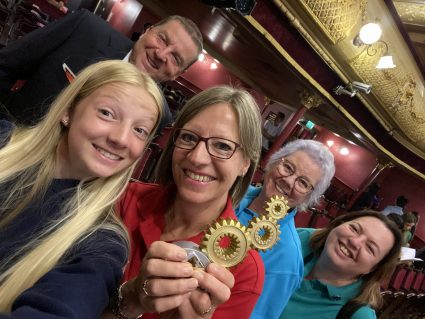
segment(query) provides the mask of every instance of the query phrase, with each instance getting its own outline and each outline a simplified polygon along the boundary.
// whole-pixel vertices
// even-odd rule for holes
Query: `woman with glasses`
[[[210,224],[221,218],[237,219],[231,205],[237,205],[249,185],[259,159],[261,144],[261,128],[258,107],[252,97],[245,91],[221,85],[204,91],[189,100],[179,113],[174,125],[174,132],[163,153],[158,165],[157,175],[158,185],[138,183],[131,183],[119,207],[124,222],[129,230],[131,238],[131,249],[130,260],[125,272],[125,281],[121,288],[116,312],[123,318],[134,318],[142,314],[144,318],[166,318],[248,318],[261,292],[264,276],[264,269],[259,253],[249,250],[243,262],[229,270],[215,263],[209,264],[204,271],[196,270],[186,260],[188,256],[184,249],[171,243],[178,241],[187,241],[199,244]]]
[[[329,185],[335,171],[333,156],[326,146],[319,142],[311,140],[296,140],[287,144],[271,156],[266,166],[266,171],[262,187],[250,187],[238,206],[235,210],[237,217],[242,224],[247,225],[255,217],[267,216],[266,203],[273,195],[283,196],[288,200],[288,204],[291,209],[286,217],[278,221],[280,228],[280,239],[272,249],[260,253],[264,263],[266,273],[263,291],[252,313],[251,318],[278,318],[291,296],[300,285],[303,273],[303,264],[300,241],[295,228],[294,218],[298,210],[303,210],[316,204]]]

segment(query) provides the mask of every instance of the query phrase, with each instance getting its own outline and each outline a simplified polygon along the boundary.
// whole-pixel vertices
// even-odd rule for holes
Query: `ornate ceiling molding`
[[[394,138],[417,155],[425,159],[425,114],[424,81],[394,22],[389,21],[390,14],[384,3],[379,1],[329,0],[274,0],[276,4],[314,49],[333,70],[338,74],[344,83],[354,80],[360,80],[373,85],[372,95],[358,95],[358,97],[373,115]],[[380,20],[384,30],[383,37],[397,65],[396,69],[386,70],[375,69],[379,59],[384,53],[385,47],[379,43],[369,46],[356,47],[352,42],[364,21]]]
[[[409,23],[421,26],[425,26],[425,6],[423,1],[417,2],[419,1],[393,1],[395,7],[403,23]]]

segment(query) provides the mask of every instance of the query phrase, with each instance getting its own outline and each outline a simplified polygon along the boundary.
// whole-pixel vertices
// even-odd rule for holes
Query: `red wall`
[[[327,140],[333,140],[334,142],[330,149],[334,156],[336,169],[335,177],[354,190],[358,190],[360,186],[373,170],[377,164],[377,160],[375,155],[367,150],[357,145],[352,144],[345,139],[334,134],[325,128],[321,127],[316,139],[326,145]],[[345,147],[349,149],[349,154],[344,156],[339,153],[340,147]]]
[[[388,170],[384,176],[376,180],[382,186],[378,194],[382,199],[380,205],[380,209],[382,209],[388,205],[394,205],[396,198],[400,195],[404,195],[409,201],[405,208],[405,211],[417,211],[420,215],[419,223],[417,226],[415,235],[419,237],[424,243],[425,241],[425,182],[422,180],[411,175],[400,169],[395,167]]]

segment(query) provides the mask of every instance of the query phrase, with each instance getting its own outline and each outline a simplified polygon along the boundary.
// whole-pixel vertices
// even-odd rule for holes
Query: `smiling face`
[[[119,172],[133,164],[141,155],[158,118],[158,109],[154,99],[147,91],[140,87],[122,84],[108,84],[99,88],[78,103],[70,114],[65,114],[62,119],[68,122],[68,130],[62,137],[57,154],[57,170],[55,174],[55,178],[63,178],[82,179],[94,177],[107,177]]]
[[[326,254],[327,258],[336,270],[337,268],[340,273],[346,273],[348,277],[355,278],[360,275],[367,274],[372,271],[377,264],[387,255],[394,243],[394,236],[382,221],[374,217],[365,216],[342,224],[332,230],[328,235],[323,253]]]
[[[221,159],[213,157],[207,151],[205,142],[201,141],[197,145],[193,150],[187,150],[174,147],[172,158],[172,164],[173,178],[178,190],[178,198],[187,203],[195,204],[210,204],[219,206],[223,206],[226,202],[228,193],[238,176],[245,174],[249,167],[250,163],[249,159],[244,156],[240,148],[238,148],[230,159]],[[219,103],[207,107],[183,126],[183,129],[189,130],[203,137],[218,137],[230,140],[236,143],[240,144],[237,116],[230,106],[226,103]]]
[[[129,60],[140,69],[145,71],[158,82],[162,82],[174,79],[183,72],[192,61],[196,59],[198,52],[197,46],[180,21],[172,20],[167,23],[149,28],[138,40],[134,46],[131,54]]]
[[[307,153],[303,151],[297,151],[285,157],[285,162],[290,164],[295,171],[295,175],[284,177],[279,171],[279,165],[283,164],[279,161],[273,165],[264,177],[264,184],[262,192],[265,195],[266,199],[276,195],[285,196],[288,200],[289,207],[295,207],[305,201],[309,193],[302,194],[295,189],[295,180],[298,178],[306,181],[314,187],[318,182],[322,175],[322,171],[319,165],[315,163]]]

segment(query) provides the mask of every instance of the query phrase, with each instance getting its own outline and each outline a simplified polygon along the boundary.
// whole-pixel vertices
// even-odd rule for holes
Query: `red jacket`
[[[124,279],[128,280],[136,276],[139,272],[141,262],[149,247],[153,242],[159,240],[165,225],[165,214],[174,197],[172,188],[158,185],[135,182],[131,182],[118,206],[119,211],[131,237],[130,259],[125,272]],[[249,250],[245,260],[237,266],[230,269],[235,278],[235,284],[232,290],[230,299],[225,303],[218,307],[214,313],[213,318],[218,319],[249,318],[251,312],[262,290],[264,279],[264,268],[262,260],[258,253],[253,250]],[[229,198],[225,208],[220,217],[237,219],[234,212]],[[204,234],[201,232],[197,235],[190,238],[182,238],[181,240],[191,241],[199,244]],[[143,318],[158,318],[158,315],[149,315],[145,314]]]

